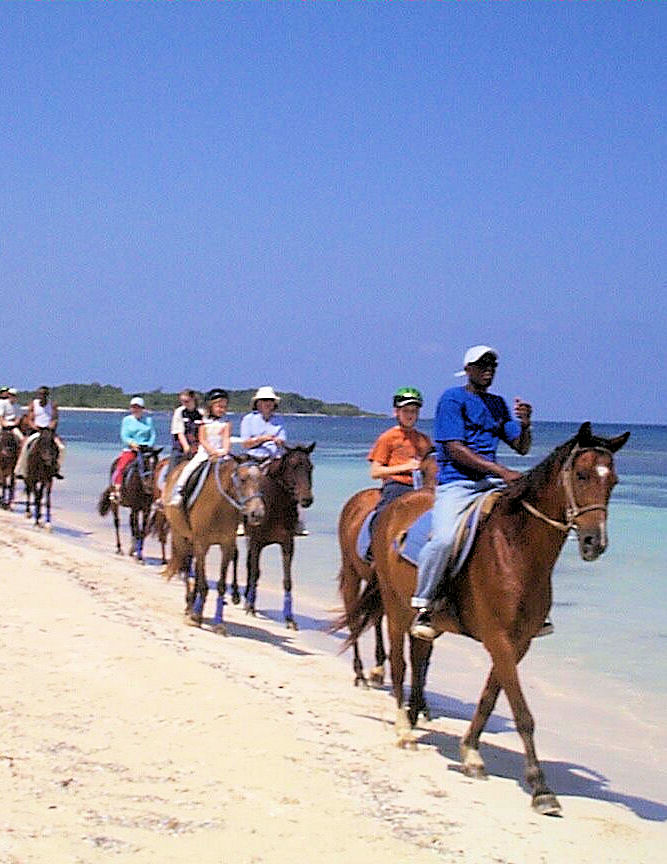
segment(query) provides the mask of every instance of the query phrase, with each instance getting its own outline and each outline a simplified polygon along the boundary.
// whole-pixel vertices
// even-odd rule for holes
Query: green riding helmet
[[[422,395],[418,389],[409,387],[401,387],[394,393],[393,402],[394,407],[403,407],[407,405],[413,404],[421,407],[423,403]]]

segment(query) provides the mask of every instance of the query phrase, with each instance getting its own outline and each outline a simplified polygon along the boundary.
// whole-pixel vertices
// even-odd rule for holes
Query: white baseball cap
[[[463,363],[464,369],[455,373],[456,377],[461,377],[466,375],[465,368],[467,365],[475,363],[486,354],[492,354],[497,360],[499,355],[495,348],[485,345],[477,345],[471,347],[466,350]]]
[[[139,396],[136,396],[132,398],[130,402],[130,406],[135,406],[135,405],[143,408],[145,407],[145,403],[143,398]]]

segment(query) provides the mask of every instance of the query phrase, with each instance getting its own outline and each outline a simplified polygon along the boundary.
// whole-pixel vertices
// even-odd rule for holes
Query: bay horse
[[[238,555],[236,545],[237,529],[242,517],[249,527],[259,523],[265,514],[261,490],[262,474],[256,462],[244,454],[240,456],[231,455],[213,460],[200,492],[189,510],[166,504],[165,513],[172,532],[172,553],[164,575],[168,581],[178,572],[185,573],[186,589],[186,615],[190,623],[201,626],[208,587],[205,571],[205,559],[210,546],[219,545],[221,552],[221,563],[217,591],[216,611],[212,623],[215,631],[224,634],[223,609],[226,586],[226,573],[230,563],[234,565],[234,584],[236,584]],[[169,473],[163,493],[164,502],[170,501],[176,480],[186,463],[181,463]],[[193,555],[195,561],[194,584],[190,581],[190,560]]]
[[[98,504],[98,512],[102,517],[112,510],[116,537],[116,553],[122,555],[122,548],[120,538],[120,507],[130,508],[129,524],[132,538],[129,552],[131,556],[136,555],[136,560],[143,564],[143,548],[148,526],[148,520],[154,498],[154,477],[159,454],[163,448],[142,446],[138,449],[136,458],[125,469],[122,480],[119,502],[113,501],[110,496],[113,489],[112,483],[102,492]],[[113,461],[110,472],[112,478],[117,460]]]
[[[362,585],[368,583],[371,578],[373,563],[359,556],[357,549],[357,540],[363,524],[367,517],[377,506],[381,493],[380,486],[361,490],[348,499],[341,512],[338,524],[338,536],[341,555],[341,566],[339,572],[339,589],[347,615],[354,607],[361,596]],[[382,629],[382,615],[375,622],[375,664],[366,679],[357,640],[352,641],[353,657],[354,685],[380,687],[384,681],[384,664],[387,657],[385,650]],[[423,480],[423,487],[433,495],[437,470],[437,466],[432,450],[424,456],[420,468]]]
[[[0,477],[2,485],[2,490],[0,504],[3,509],[10,509],[13,503],[15,486],[14,470],[18,458],[19,444],[12,430],[10,429],[3,429],[0,433]]]
[[[25,484],[26,488],[26,517],[30,519],[30,501],[32,496],[34,504],[34,525],[39,527],[41,516],[41,504],[44,497],[46,528],[51,529],[51,494],[53,478],[58,472],[59,450],[55,440],[55,431],[49,427],[40,429],[38,436],[31,442],[26,462]]]
[[[271,544],[281,545],[283,572],[283,618],[288,629],[298,629],[292,610],[292,585],[291,568],[294,551],[294,540],[298,519],[298,507],[307,508],[313,504],[312,479],[313,466],[310,457],[315,447],[315,441],[308,445],[282,445],[282,455],[267,462],[263,469],[261,488],[264,499],[265,515],[258,525],[246,525],[247,549],[247,581],[245,595],[245,609],[247,614],[255,615],[257,586],[260,576],[259,560],[262,549]]]
[[[584,423],[573,438],[556,448],[547,458],[503,490],[481,529],[466,564],[449,589],[446,604],[433,614],[433,624],[438,635],[444,632],[463,634],[483,643],[491,658],[492,666],[473,717],[460,745],[464,773],[472,777],[484,777],[484,764],[478,750],[479,739],[501,690],[505,690],[526,755],[526,776],[534,808],[542,815],[560,815],[560,804],[546,782],[534,745],[534,722],[520,685],[517,666],[542,626],[552,602],[551,573],[570,530],[576,532],[581,559],[593,562],[607,547],[606,517],[609,498],[617,479],[612,455],[626,443],[630,432],[609,439],[593,435],[590,423]],[[412,729],[423,701],[423,690],[433,643],[410,637],[412,681],[409,711],[404,707],[403,682],[405,671],[403,644],[415,613],[409,604],[416,585],[416,568],[400,557],[396,547],[417,517],[432,505],[428,493],[416,493],[393,502],[379,517],[373,545],[376,565],[375,574],[352,613],[337,623],[350,625],[349,645],[385,610],[388,620],[393,691],[397,702],[396,730],[400,746],[416,747]]]

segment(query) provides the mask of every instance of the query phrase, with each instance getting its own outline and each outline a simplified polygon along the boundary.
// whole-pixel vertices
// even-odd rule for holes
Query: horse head
[[[163,448],[156,448],[145,446],[141,446],[138,452],[137,459],[138,471],[143,494],[153,497],[154,493],[155,473],[158,461],[158,456]]]
[[[243,515],[250,526],[258,526],[262,521],[265,514],[265,507],[261,489],[261,483],[263,475],[260,466],[257,461],[245,454],[231,456],[236,465],[232,475],[232,479],[235,495]]]
[[[562,481],[566,499],[566,522],[576,529],[580,555],[584,561],[595,561],[606,549],[608,542],[606,526],[608,502],[612,491],[618,480],[612,456],[626,443],[630,435],[629,431],[610,439],[593,435],[590,422],[585,422],[579,429],[562,471]]]
[[[310,459],[310,455],[316,446],[313,441],[310,445],[297,444],[293,445],[283,444],[284,452],[280,459],[275,461],[269,468],[269,474],[277,479],[293,500],[301,507],[305,509],[312,505],[314,498],[312,490],[312,477],[313,465]]]

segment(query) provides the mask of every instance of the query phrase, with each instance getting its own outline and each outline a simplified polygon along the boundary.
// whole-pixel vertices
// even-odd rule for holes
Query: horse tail
[[[376,624],[383,614],[383,604],[377,576],[374,569],[363,591],[350,610],[340,616],[331,627],[332,633],[345,627],[349,628],[349,634],[342,646],[341,653],[356,642],[365,631]]]
[[[97,508],[100,516],[104,517],[109,511],[111,507],[111,501],[109,495],[111,487],[107,487],[102,493],[99,499]]]

